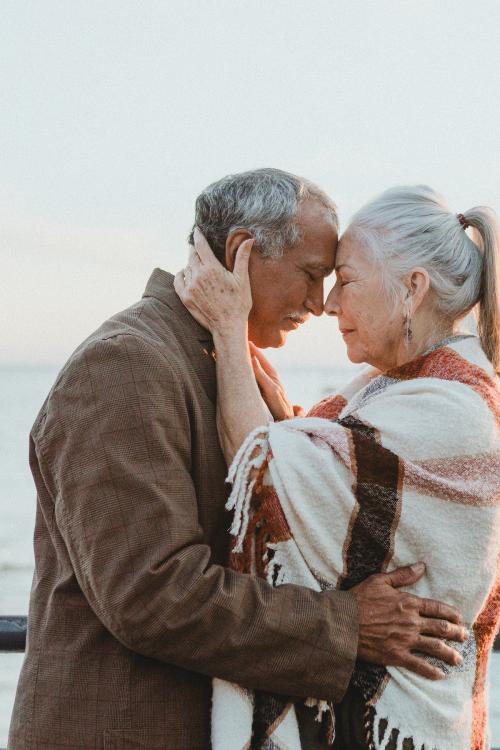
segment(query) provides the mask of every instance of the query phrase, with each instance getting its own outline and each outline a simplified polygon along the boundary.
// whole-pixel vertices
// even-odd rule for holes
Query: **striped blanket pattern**
[[[315,406],[307,417],[261,427],[249,436],[232,463],[228,479],[234,484],[228,506],[234,508],[232,568],[266,578],[274,586],[295,582],[319,590],[352,587],[371,574],[422,560],[427,564],[425,576],[409,590],[418,595],[448,601],[459,608],[470,634],[462,649],[463,662],[459,667],[442,666],[447,678],[434,683],[404,669],[357,663],[351,682],[364,694],[367,747],[425,750],[485,750],[489,747],[486,684],[488,655],[500,620],[499,546],[500,542],[500,399],[498,381],[475,336],[456,336],[438,345],[423,356],[385,375],[368,368],[342,391]],[[294,704],[286,697],[254,692],[216,678],[213,683],[212,750],[300,750],[301,744]],[[309,699],[306,703],[317,707],[318,727],[329,744],[334,740],[334,710],[324,701]]]

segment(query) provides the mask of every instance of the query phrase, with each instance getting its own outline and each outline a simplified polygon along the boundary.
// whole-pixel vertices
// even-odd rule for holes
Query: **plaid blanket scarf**
[[[431,682],[405,669],[357,663],[352,682],[364,695],[366,747],[426,750],[486,750],[488,743],[486,679],[488,655],[500,620],[499,546],[500,542],[500,397],[496,375],[474,336],[456,336],[396,370],[384,374],[369,368],[341,392],[315,406],[307,417],[269,425],[250,434],[232,463],[228,479],[233,485],[228,507],[234,508],[232,568],[266,578],[274,586],[293,582],[319,590],[331,588],[349,589],[371,574],[422,560],[427,563],[426,575],[411,588],[412,593],[452,603],[460,610],[471,635],[459,648],[464,662],[456,668],[441,664],[447,678]],[[216,678],[213,683],[212,750],[300,750],[301,742],[294,704],[286,697],[254,692]],[[326,702],[310,700],[305,703],[314,706],[328,744],[334,741],[334,710]]]

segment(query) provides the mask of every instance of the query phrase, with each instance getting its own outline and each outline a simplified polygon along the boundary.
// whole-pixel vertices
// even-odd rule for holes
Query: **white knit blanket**
[[[264,426],[250,435],[233,462],[228,479],[234,483],[229,505],[235,508],[233,566],[265,576],[273,585],[294,582],[316,589],[349,588],[371,574],[422,560],[427,564],[425,576],[410,590],[419,596],[442,600],[458,607],[471,634],[461,649],[464,663],[455,668],[442,665],[447,677],[435,683],[404,669],[376,667],[358,663],[351,682],[364,692],[367,747],[385,748],[391,736],[400,750],[408,737],[416,750],[484,750],[489,747],[486,686],[487,660],[500,618],[499,550],[500,546],[500,395],[495,374],[474,336],[449,339],[422,357],[385,375],[370,368],[335,396],[320,403],[308,417]],[[281,698],[268,707],[267,730],[262,732],[262,705],[256,734],[254,693],[216,678],[213,685],[212,750],[298,750],[301,746],[294,705]],[[263,544],[253,520],[257,513],[266,517],[268,540]],[[331,716],[327,703],[318,703],[318,719]],[[261,475],[255,486],[256,470]]]

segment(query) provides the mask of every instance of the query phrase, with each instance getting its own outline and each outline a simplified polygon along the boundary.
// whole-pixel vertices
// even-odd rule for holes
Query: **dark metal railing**
[[[0,652],[22,652],[25,650],[27,623],[27,616],[0,616]],[[493,651],[500,651],[500,631],[494,642],[493,647]]]
[[[27,623],[27,618],[23,616],[0,616],[0,652],[21,652],[25,651]],[[493,650],[500,651],[500,632],[493,645]],[[500,750],[499,749],[492,748],[492,750]]]
[[[23,652],[25,649],[26,641],[27,617],[23,616],[0,616],[0,652]]]

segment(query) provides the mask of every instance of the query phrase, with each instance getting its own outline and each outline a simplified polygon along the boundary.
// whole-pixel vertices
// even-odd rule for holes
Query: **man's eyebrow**
[[[340,264],[340,265],[335,267],[335,269],[336,273],[338,271],[342,268],[348,268],[352,270],[356,270],[353,267],[348,264],[347,264],[343,263],[345,264]]]
[[[316,270],[326,275],[331,274],[334,269],[334,265],[326,266],[322,264],[315,261],[306,262],[306,266],[311,269]]]

